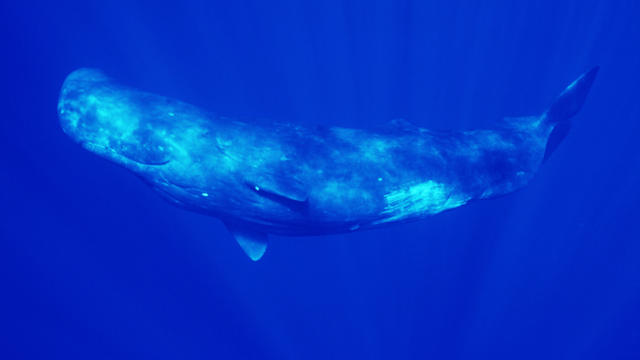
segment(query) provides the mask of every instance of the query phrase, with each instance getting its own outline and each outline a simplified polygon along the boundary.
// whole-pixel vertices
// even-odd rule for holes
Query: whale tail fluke
[[[543,161],[546,161],[568,133],[571,126],[570,119],[578,113],[582,106],[599,70],[599,66],[596,66],[582,75],[569,85],[557,98],[543,116],[544,122],[554,127],[548,138]]]
[[[598,65],[587,72],[583,74],[565,89],[554,102],[545,114],[549,122],[555,123],[567,120],[576,115],[582,106],[599,70]]]

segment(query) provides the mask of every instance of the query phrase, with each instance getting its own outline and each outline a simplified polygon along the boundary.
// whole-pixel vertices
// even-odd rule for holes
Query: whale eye
[[[121,155],[135,162],[146,165],[162,165],[168,163],[170,160],[170,154],[164,141],[152,131],[136,131],[131,141],[120,143],[115,150]]]

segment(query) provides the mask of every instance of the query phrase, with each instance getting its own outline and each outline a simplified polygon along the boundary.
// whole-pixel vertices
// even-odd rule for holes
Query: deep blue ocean
[[[393,0],[341,1],[119,1],[0,2],[1,90],[0,157],[0,359],[640,359],[640,2],[600,0],[518,1],[409,1]],[[300,238],[273,237],[262,261],[249,261],[219,220],[182,210],[165,202],[130,172],[81,148],[62,132],[55,109],[64,77],[79,67],[97,67],[126,85],[182,100],[233,118],[365,128],[382,126],[399,117],[429,129],[491,128],[501,117],[541,114],[571,81],[596,64],[602,69],[568,137],[527,188],[502,198],[474,203],[419,222],[342,235]]]

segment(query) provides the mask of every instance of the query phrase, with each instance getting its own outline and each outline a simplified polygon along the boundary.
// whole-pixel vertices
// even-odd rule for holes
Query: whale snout
[[[65,80],[62,87],[58,104],[58,114],[61,127],[65,133],[78,142],[84,142],[83,135],[84,130],[90,127],[96,118],[91,113],[91,102],[96,103],[95,91],[100,85],[108,82],[108,78],[101,71],[93,69],[83,68],[70,73]]]
[[[61,127],[65,133],[88,150],[123,165],[155,165],[166,164],[169,160],[169,147],[158,133],[162,131],[162,126],[158,125],[153,116],[148,116],[149,110],[143,101],[139,101],[124,88],[115,84],[98,70],[88,69],[80,69],[70,74],[63,84],[58,104],[58,113]]]
[[[86,109],[81,106],[76,101],[62,100],[62,98],[58,105],[58,115],[61,127],[64,132],[73,139],[82,143],[82,139],[78,131],[81,123],[86,121]]]

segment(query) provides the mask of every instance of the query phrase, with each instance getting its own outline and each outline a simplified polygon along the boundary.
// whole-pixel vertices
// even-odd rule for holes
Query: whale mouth
[[[166,160],[156,160],[158,161],[150,160],[145,160],[128,156],[126,153],[120,153],[120,155],[129,160],[137,163],[142,165],[153,166],[160,166],[165,165],[171,162],[172,161],[168,159]]]

